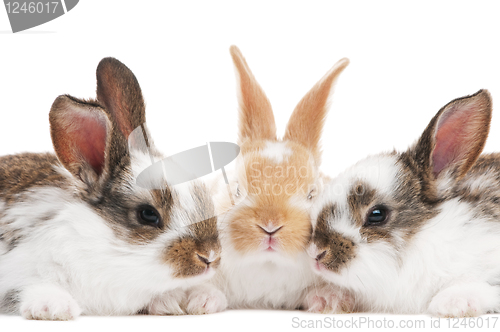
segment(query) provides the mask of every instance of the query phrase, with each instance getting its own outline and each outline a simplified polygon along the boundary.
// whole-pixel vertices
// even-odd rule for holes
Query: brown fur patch
[[[316,245],[319,253],[326,252],[317,260],[322,264],[330,271],[337,272],[351,260],[356,256],[356,246],[354,242],[344,237],[339,233],[331,230],[329,223],[336,218],[337,210],[336,205],[332,204],[324,207],[317,220],[316,227],[312,236],[312,240]]]
[[[106,110],[116,122],[121,133],[127,138],[134,129],[146,122],[145,113],[145,105],[140,86],[135,76],[130,69],[118,60],[114,58],[109,57],[101,60],[96,70],[97,84],[97,95],[99,102],[103,104]]]
[[[356,225],[361,228],[365,222],[366,208],[370,206],[374,200],[376,193],[374,189],[368,187],[368,185],[361,182],[359,182],[352,187],[350,192],[347,198],[348,206]]]
[[[111,227],[117,236],[126,241],[132,244],[144,244],[152,241],[169,229],[172,207],[176,203],[168,187],[150,191],[150,198],[142,195],[137,195],[132,191],[128,192],[123,189],[129,186],[128,180],[120,178],[116,178],[107,186],[98,201],[94,202],[91,206]],[[157,210],[162,220],[161,224],[157,227],[140,224],[138,217],[138,209],[147,205],[151,206]]]
[[[53,185],[64,188],[68,187],[67,179],[62,175],[56,171],[55,167],[60,165],[55,155],[48,153],[34,154],[36,153],[22,153],[24,154],[11,155],[0,157],[0,199],[4,200],[7,204],[21,198],[19,195],[31,188]]]
[[[177,240],[170,246],[166,249],[163,257],[164,261],[174,268],[174,277],[183,278],[195,276],[204,272],[207,268],[207,261],[212,250],[215,254],[215,259],[209,265],[210,268],[216,268],[220,263],[220,245],[218,235],[216,218],[212,218],[189,226],[192,235],[183,237]]]
[[[444,193],[446,199],[460,198],[464,202],[470,203],[474,211],[478,217],[485,217],[494,220],[500,220],[500,153],[493,153],[491,154],[481,155],[475,164],[467,174],[452,187]],[[471,184],[477,182],[473,185]]]
[[[375,206],[378,202],[383,202],[378,204],[383,204],[385,199],[377,195],[376,191],[365,183],[359,181],[357,184],[353,185],[347,198],[350,214],[356,226],[360,228],[360,233],[367,242],[372,242],[380,240],[391,242],[392,238],[390,230],[382,226],[366,226],[365,224],[367,216],[371,208]]]

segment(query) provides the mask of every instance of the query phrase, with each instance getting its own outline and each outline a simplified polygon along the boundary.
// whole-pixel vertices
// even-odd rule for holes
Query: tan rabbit
[[[237,204],[225,214],[218,217],[223,251],[220,269],[216,275],[214,283],[197,287],[190,292],[187,309],[191,313],[208,313],[231,308],[270,308],[295,309],[300,307],[311,308],[305,300],[306,290],[316,284],[317,278],[310,269],[305,248],[310,238],[312,228],[309,212],[310,207],[321,188],[322,176],[319,170],[321,161],[320,138],[334,81],[348,64],[347,58],[340,60],[305,96],[296,107],[290,119],[283,139],[277,139],[274,117],[270,102],[257,82],[238,48],[232,45],[230,52],[237,71],[239,87],[239,144],[242,150],[235,172],[229,175],[230,186],[234,196],[230,199],[224,186],[219,186],[215,202],[219,210],[226,210],[232,204],[231,200]]]

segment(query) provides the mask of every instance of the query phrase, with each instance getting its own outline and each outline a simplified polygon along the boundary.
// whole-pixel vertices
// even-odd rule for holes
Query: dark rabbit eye
[[[156,227],[160,227],[161,223],[161,219],[159,214],[156,209],[150,206],[140,206],[137,212],[139,222],[144,225],[152,226]]]
[[[384,224],[387,220],[388,216],[388,210],[386,207],[382,206],[377,206],[371,209],[371,210],[367,216],[365,224],[367,226],[373,226],[380,225]]]

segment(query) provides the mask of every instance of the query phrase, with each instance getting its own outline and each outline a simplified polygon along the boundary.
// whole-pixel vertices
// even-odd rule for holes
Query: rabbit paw
[[[173,290],[175,291],[166,292],[159,296],[153,299],[153,301],[147,306],[146,311],[148,314],[155,315],[183,315],[187,313],[181,308],[185,300],[185,292],[181,290]]]
[[[192,289],[189,293],[187,303],[187,313],[196,315],[216,313],[216,312],[220,312],[226,309],[228,304],[225,295],[221,291],[214,287],[204,286],[206,287],[197,287]]]
[[[430,304],[428,309],[429,313],[435,316],[442,317],[473,317],[477,316],[481,314],[481,309],[478,302],[472,299],[469,299],[451,294],[439,294],[433,298]]]
[[[25,291],[22,300],[20,310],[22,316],[27,319],[36,320],[60,320],[62,321],[73,320],[81,314],[81,310],[79,306],[69,293],[57,286],[35,286]]]
[[[454,285],[441,291],[432,298],[428,308],[428,313],[435,316],[444,317],[474,317],[490,311],[498,311],[497,299],[499,295],[499,288],[490,285],[486,283],[478,283],[466,283]]]
[[[308,312],[317,313],[349,313],[354,311],[354,300],[351,294],[348,292],[335,287],[325,286],[326,287],[315,288],[311,289],[306,296],[304,303],[304,307]]]

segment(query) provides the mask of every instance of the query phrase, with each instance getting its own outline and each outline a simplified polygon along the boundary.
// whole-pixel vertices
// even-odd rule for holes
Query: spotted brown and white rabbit
[[[414,314],[426,313],[437,316],[454,317],[475,316],[500,310],[500,153],[481,154],[489,131],[492,104],[489,93],[484,89],[473,95],[454,100],[442,108],[431,121],[416,144],[403,153],[384,153],[366,158],[347,170],[329,183],[315,205],[314,231],[308,251],[313,269],[326,280],[342,288],[336,297],[329,299],[336,305],[348,306],[353,310]]]
[[[312,227],[309,214],[309,209],[321,185],[322,176],[319,170],[321,155],[319,143],[329,99],[335,80],[348,64],[348,59],[340,60],[302,99],[290,117],[283,140],[277,138],[274,117],[269,100],[257,82],[238,48],[232,45],[230,52],[237,71],[239,86],[239,144],[242,150],[235,171],[228,177],[234,197],[230,198],[224,185],[220,186],[215,201],[218,210],[229,211],[219,217],[222,251],[222,261],[213,283],[196,287],[189,295],[187,309],[191,313],[209,313],[231,308],[271,308],[280,309],[311,308],[305,300],[306,290],[321,280],[311,272],[305,248],[310,238]],[[232,200],[236,203],[231,209]]]
[[[82,314],[93,315],[125,315],[143,312],[154,314],[183,314],[179,304],[183,301],[184,289],[212,277],[219,262],[220,246],[212,199],[203,183],[193,182],[181,188],[170,186],[164,179],[158,179],[158,189],[143,188],[136,184],[137,175],[151,163],[152,158],[162,158],[149,138],[141,140],[131,134],[136,127],[146,134],[144,102],[139,84],[131,71],[115,58],[104,58],[97,67],[97,100],[83,101],[66,95],[58,97],[53,104],[49,116],[55,155],[50,153],[24,153],[0,158],[0,307],[3,312],[19,312],[27,319],[70,320]]]

